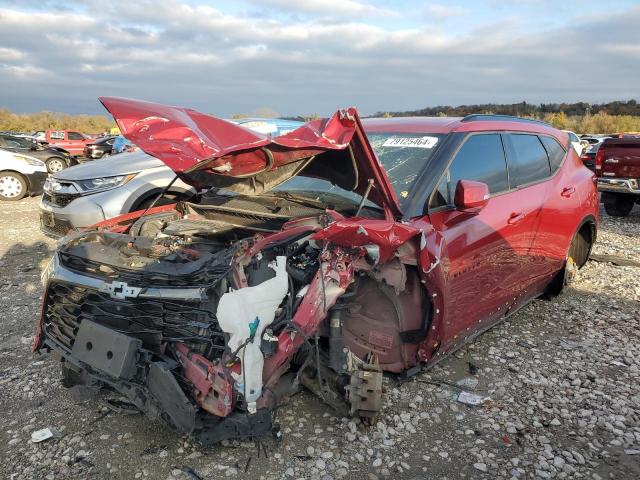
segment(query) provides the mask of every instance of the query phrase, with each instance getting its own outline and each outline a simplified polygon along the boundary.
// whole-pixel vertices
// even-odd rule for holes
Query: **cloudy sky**
[[[640,5],[637,0],[510,0],[461,1],[377,0],[84,0],[0,0],[0,106],[20,112],[47,110],[86,113],[104,112],[96,97],[103,95],[123,96],[191,107],[222,116],[269,108],[282,115],[332,112],[338,107],[354,105],[365,114],[447,104],[509,102],[605,101],[640,97]]]

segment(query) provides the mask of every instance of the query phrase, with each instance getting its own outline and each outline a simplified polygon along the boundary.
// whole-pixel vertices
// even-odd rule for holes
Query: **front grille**
[[[55,282],[50,284],[46,295],[43,326],[46,336],[54,340],[68,350],[72,350],[81,320],[87,319],[141,340],[144,348],[157,353],[162,353],[164,344],[167,342],[188,341],[202,344],[202,352],[210,356],[218,356],[224,351],[225,341],[214,314],[210,309],[205,309],[198,301],[143,299],[139,298],[115,299],[94,289],[76,285]]]
[[[233,253],[233,249],[228,249],[217,254],[216,259],[193,273],[180,275],[178,271],[180,265],[176,265],[176,271],[172,274],[167,274],[142,270],[136,270],[119,267],[111,264],[105,265],[82,256],[70,254],[59,250],[59,258],[62,265],[71,270],[95,278],[127,282],[131,286],[142,287],[152,285],[156,287],[189,287],[210,286],[215,284],[231,272],[231,257]]]
[[[72,225],[68,221],[62,220],[58,218],[53,214],[49,212],[40,212],[40,222],[42,230],[55,236],[65,236],[69,231],[73,229]]]
[[[71,203],[75,199],[80,196],[76,194],[54,194],[45,192],[43,195],[43,200],[50,204],[55,205],[61,207],[65,207]]]

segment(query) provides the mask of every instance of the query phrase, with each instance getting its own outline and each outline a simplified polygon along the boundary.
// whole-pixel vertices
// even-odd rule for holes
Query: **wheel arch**
[[[580,233],[584,231],[588,232],[589,236],[588,238],[589,242],[589,249],[588,253],[589,255],[595,243],[597,238],[597,221],[594,215],[590,214],[585,216],[579,224],[573,236],[568,248],[567,253],[568,255],[569,250],[573,244],[576,238]],[[580,268],[586,263],[586,259],[585,261],[580,267]],[[588,261],[588,254],[587,258]]]
[[[145,202],[159,195],[164,189],[157,187],[149,190],[145,192],[133,201],[132,201],[128,207],[123,208],[123,213],[127,213],[132,212],[139,210],[141,205]],[[190,197],[194,194],[187,189],[184,189],[178,186],[170,188],[166,193],[186,198]]]

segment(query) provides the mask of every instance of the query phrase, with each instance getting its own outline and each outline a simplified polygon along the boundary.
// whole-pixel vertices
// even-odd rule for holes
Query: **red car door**
[[[441,351],[445,352],[468,336],[490,324],[502,315],[513,292],[504,286],[509,284],[509,279],[519,267],[512,245],[512,238],[519,227],[510,224],[512,209],[506,161],[500,133],[481,133],[470,135],[456,154],[430,200],[428,221],[434,229],[425,241],[438,243],[432,250],[440,252],[440,267],[442,274],[444,316],[439,337],[442,341]],[[453,207],[453,194],[458,181],[463,179],[483,182],[488,185],[491,196],[486,205],[477,214],[461,212]]]
[[[551,171],[549,158],[545,149],[537,134],[513,132],[502,135],[506,149],[511,191],[509,196],[510,220],[509,236],[511,245],[515,254],[515,267],[508,283],[515,305],[527,300],[538,292],[536,287],[547,275],[547,262],[545,256],[541,256],[533,247],[543,216],[543,210],[548,194]]]
[[[581,217],[576,214],[590,199],[580,197],[580,185],[588,182],[587,176],[592,178],[593,174],[582,167],[579,160],[571,147],[566,151],[555,138],[548,136],[539,136],[549,155],[553,175],[548,182],[548,189],[542,209],[541,220],[532,249],[532,255],[542,260],[544,267],[541,273],[547,277],[551,276],[563,267],[569,245],[578,227],[578,223]]]
[[[67,147],[65,147],[71,154],[76,156],[84,154],[84,148],[86,143],[86,137],[79,132],[71,131],[67,131],[65,136],[65,140]]]

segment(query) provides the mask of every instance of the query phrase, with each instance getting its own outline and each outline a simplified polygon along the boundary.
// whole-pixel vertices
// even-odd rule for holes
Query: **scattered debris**
[[[31,435],[31,441],[34,443],[39,443],[48,440],[52,438],[58,438],[62,436],[62,435],[58,430],[53,427],[49,427],[35,431]]]
[[[594,254],[592,253],[589,258],[589,260],[602,263],[608,263],[612,264],[616,266],[623,266],[640,267],[640,262],[635,261],[620,255],[602,254]]]
[[[466,377],[462,379],[457,381],[456,383],[460,386],[465,388],[472,389],[472,390],[476,388],[479,382],[477,378],[471,377]]]
[[[479,367],[470,361],[468,363],[468,370],[470,375],[475,375],[478,373],[479,369]]]
[[[482,404],[491,400],[489,397],[484,397],[480,395],[473,393],[465,391],[461,391],[458,395],[457,400],[459,402],[467,405],[476,406],[482,405]]]
[[[178,467],[174,466],[173,468],[181,471],[184,475],[184,476],[190,480],[204,480],[202,476],[192,468],[188,466],[184,466]]]

